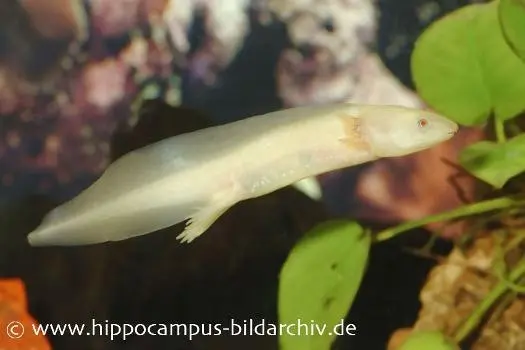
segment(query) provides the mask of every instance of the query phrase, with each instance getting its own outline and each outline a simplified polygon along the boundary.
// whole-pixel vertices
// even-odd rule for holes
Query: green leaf
[[[459,159],[460,164],[473,175],[497,188],[503,187],[508,180],[517,175],[525,171],[525,133],[509,140],[504,143],[496,143],[489,141],[484,141],[478,142],[467,147],[461,152]]]
[[[303,239],[295,245],[282,268],[280,276],[278,304],[279,324],[304,324],[325,327],[321,335],[316,330],[316,334],[300,335],[294,335],[284,332],[279,336],[280,350],[327,350],[337,335],[341,335],[341,324],[351,305],[359,288],[366,266],[372,238],[357,223],[346,221],[331,221],[318,226],[305,235]]]
[[[460,350],[459,346],[450,341],[450,340],[441,333],[437,331],[420,331],[412,333],[398,349],[399,350]]]
[[[500,3],[499,10],[501,25],[506,38],[509,44],[516,54],[523,60],[525,60],[525,0],[501,0]]]
[[[499,120],[506,120],[514,117],[525,109],[525,64],[518,58],[507,44],[502,32],[498,17],[498,0],[487,4],[479,4],[466,6],[446,16],[432,24],[417,40],[411,60],[411,67],[414,80],[418,92],[425,101],[436,110],[463,125],[478,125],[486,121],[490,114],[494,113]]]

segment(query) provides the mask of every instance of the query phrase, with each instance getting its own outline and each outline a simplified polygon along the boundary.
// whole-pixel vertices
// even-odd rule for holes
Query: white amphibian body
[[[456,133],[458,126],[448,119],[427,111],[396,106],[382,106],[342,104],[292,108],[254,117],[169,138],[127,154],[114,162],[94,184],[72,200],[54,209],[28,237],[30,245],[81,245],[123,240],[153,232],[187,220],[185,230],[177,237],[184,242],[190,242],[207,230],[223,213],[238,202],[267,194],[312,176],[374,160],[381,157],[395,157],[410,154],[430,147],[449,139]]]

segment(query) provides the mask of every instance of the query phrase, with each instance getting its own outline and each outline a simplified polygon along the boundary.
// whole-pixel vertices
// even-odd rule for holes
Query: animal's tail
[[[34,246],[61,245],[84,245],[123,240],[153,232],[183,222],[191,216],[198,204],[187,203],[169,204],[160,206],[153,203],[143,203],[134,208],[125,205],[119,210],[102,210],[80,213],[71,213],[67,203],[50,212],[44,219],[41,225],[28,235],[28,242]]]

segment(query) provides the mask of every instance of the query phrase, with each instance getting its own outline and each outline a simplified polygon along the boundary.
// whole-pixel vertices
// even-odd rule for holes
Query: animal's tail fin
[[[50,212],[44,219],[41,225],[28,235],[29,245],[36,246],[63,245],[63,246],[96,244],[111,241],[119,241],[146,234],[180,223],[188,219],[199,205],[199,203],[182,203],[159,206],[142,203],[140,208],[123,208],[117,211],[108,210],[107,212],[89,213],[71,213],[66,204]]]

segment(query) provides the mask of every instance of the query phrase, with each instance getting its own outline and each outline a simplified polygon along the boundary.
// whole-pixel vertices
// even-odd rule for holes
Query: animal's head
[[[374,154],[379,157],[394,157],[401,156],[429,148],[453,137],[458,132],[458,125],[452,121],[438,114],[428,111],[397,106],[388,106],[388,113],[385,113],[385,106],[380,107],[376,106],[367,106],[361,111],[362,115],[360,129],[361,134],[368,142]]]

